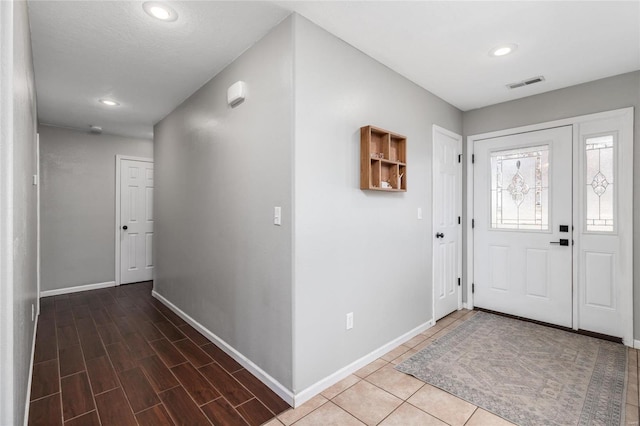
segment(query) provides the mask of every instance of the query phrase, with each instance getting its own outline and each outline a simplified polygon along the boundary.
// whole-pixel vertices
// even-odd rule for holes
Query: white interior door
[[[121,159],[120,165],[120,284],[151,280],[153,276],[153,210],[154,166],[153,162]]]
[[[461,308],[461,206],[462,193],[461,182],[461,163],[462,137],[439,127],[434,125],[433,130],[433,258],[434,303],[435,321],[452,312]]]
[[[477,141],[474,145],[475,162],[474,167],[474,282],[475,286],[474,304],[479,307],[572,328],[572,252],[572,126],[555,128]]]

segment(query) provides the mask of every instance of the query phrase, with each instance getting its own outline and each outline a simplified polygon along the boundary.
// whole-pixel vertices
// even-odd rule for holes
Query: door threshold
[[[622,338],[580,329],[577,330],[567,327],[549,323],[518,316],[504,313],[483,308],[474,307],[474,310],[485,312],[509,318],[528,322],[548,327],[586,336],[617,343],[623,344]]]

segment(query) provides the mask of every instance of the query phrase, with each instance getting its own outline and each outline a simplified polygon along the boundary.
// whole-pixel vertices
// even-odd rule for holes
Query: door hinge
[[[461,163],[461,159],[462,155],[460,153],[458,156],[458,163]]]
[[[476,220],[472,219],[471,224],[472,230],[475,226],[475,221]]]
[[[472,283],[472,294],[475,293],[475,285],[476,284]]]
[[[458,286],[461,286],[461,278],[458,278]]]
[[[473,153],[471,157],[472,157],[472,164],[476,163],[475,162],[475,156]]]
[[[461,218],[462,217],[458,216],[458,224],[461,224]]]

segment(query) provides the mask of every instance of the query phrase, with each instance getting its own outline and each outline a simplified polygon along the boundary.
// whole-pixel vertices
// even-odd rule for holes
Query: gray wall
[[[432,212],[431,168],[432,148],[432,125],[436,124],[457,133],[462,131],[462,112],[303,18],[295,15],[295,217],[294,390],[298,392],[355,361],[432,318]],[[407,163],[408,191],[404,193],[379,193],[359,190],[360,150],[360,127],[370,124],[407,135]],[[345,331],[345,321],[347,312],[354,312],[354,329]],[[417,207],[423,208],[423,220],[417,220]]]
[[[153,141],[106,135],[94,135],[87,132],[42,125],[40,130],[41,216],[41,291],[115,281],[115,156],[119,154],[140,157],[153,157]]]
[[[260,367],[286,387],[291,388],[292,333],[291,328],[292,281],[291,277],[292,239],[292,38],[291,19],[287,19],[248,50],[155,126],[155,157],[156,197],[155,290]],[[227,87],[240,79],[248,85],[247,101],[232,109],[226,103]],[[273,226],[273,206],[282,206],[283,226]]]
[[[24,407],[31,357],[33,337],[32,306],[37,303],[37,189],[33,184],[32,176],[37,174],[36,153],[36,140],[37,120],[35,86],[28,15],[26,2],[15,2],[14,29],[14,189],[14,235],[14,284],[14,371],[15,419],[21,419],[25,416]]]
[[[0,347],[2,389],[0,405],[0,424],[23,424],[33,340],[34,323],[32,319],[32,308],[37,302],[37,234],[36,187],[32,185],[32,177],[36,172],[36,109],[35,88],[27,6],[22,0],[0,5],[0,26],[2,30],[0,45],[2,64],[0,74],[1,102],[0,113],[1,151],[0,193],[2,246],[0,264],[2,280],[0,319],[2,329]]]
[[[640,211],[640,71],[637,71],[542,94],[500,104],[463,113],[464,137],[471,135],[593,113],[633,106],[635,110],[634,119],[634,212]],[[634,272],[634,329],[635,339],[640,339],[640,275],[637,268]],[[634,214],[634,266],[640,265],[640,214]]]

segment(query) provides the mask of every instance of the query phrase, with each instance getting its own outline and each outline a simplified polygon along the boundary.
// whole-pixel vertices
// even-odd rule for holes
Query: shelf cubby
[[[366,126],[361,128],[361,178],[360,189],[367,190],[390,191],[403,192],[407,190],[406,168],[406,137],[374,126]]]

